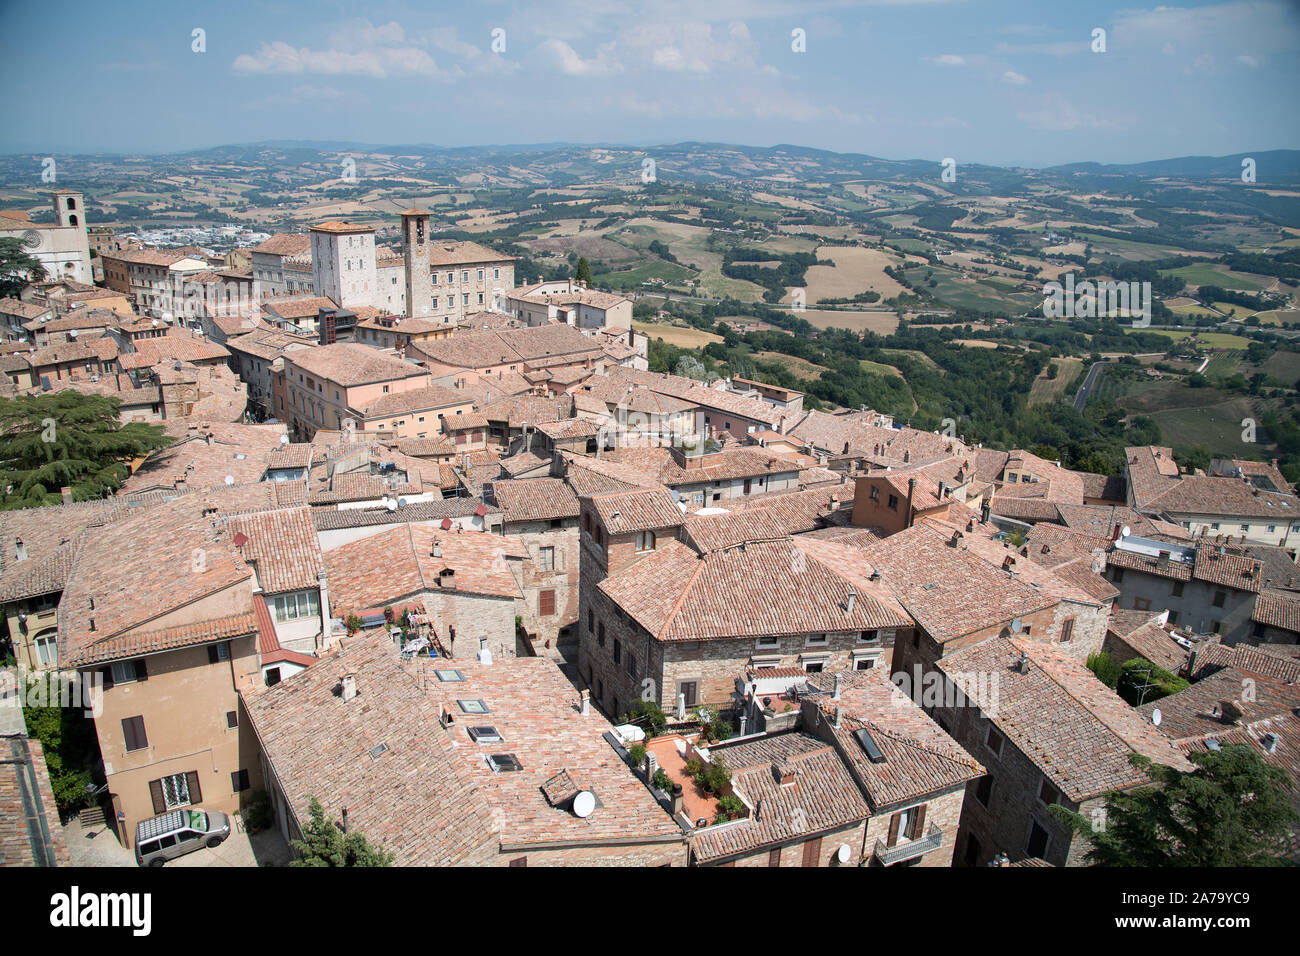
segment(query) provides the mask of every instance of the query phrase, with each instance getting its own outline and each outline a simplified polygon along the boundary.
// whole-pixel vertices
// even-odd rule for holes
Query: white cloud
[[[608,49],[602,48],[594,58],[584,60],[566,41],[554,38],[542,42],[534,51],[537,59],[564,74],[572,76],[608,76],[620,71],[620,66],[608,56]]]
[[[1032,129],[1051,131],[1069,131],[1123,128],[1127,124],[1116,118],[1100,117],[1079,107],[1060,94],[1054,93],[1038,98],[1038,107],[1016,113],[1018,118]]]
[[[943,54],[936,57],[925,57],[925,61],[941,66],[950,67],[963,66],[967,64],[965,58],[959,55],[950,54]]]
[[[1029,79],[1023,75],[1013,70],[1009,70],[1004,72],[1002,77],[1003,81],[1009,84],[1022,86],[1031,84]]]

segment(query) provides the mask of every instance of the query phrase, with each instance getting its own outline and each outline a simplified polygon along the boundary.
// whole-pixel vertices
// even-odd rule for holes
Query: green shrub
[[[656,769],[652,781],[655,787],[667,793],[672,793],[673,782],[665,770],[661,767]]]
[[[240,811],[247,832],[256,833],[266,829],[273,823],[274,816],[270,800],[264,791],[254,791],[246,797],[246,804]]]
[[[1155,665],[1144,658],[1138,657],[1123,663],[1116,687],[1117,693],[1133,706],[1150,703],[1185,689],[1189,686],[1187,681]]]
[[[708,793],[718,794],[729,785],[731,778],[731,772],[720,759],[715,759],[707,765],[703,765],[699,773],[694,776],[695,782]]]
[[[1121,673],[1120,665],[1115,662],[1105,651],[1088,655],[1086,663],[1088,668],[1093,671],[1096,677],[1109,687],[1115,688]]]
[[[719,815],[727,819],[733,819],[743,814],[745,808],[743,802],[737,797],[733,795],[728,795],[720,798],[718,802],[719,811]]]
[[[639,767],[644,764],[647,751],[645,745],[641,743],[635,743],[629,748],[628,755],[629,763],[634,767]]]

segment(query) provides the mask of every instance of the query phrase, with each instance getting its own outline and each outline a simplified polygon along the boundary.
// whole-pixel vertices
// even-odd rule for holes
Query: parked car
[[[186,808],[146,819],[138,824],[135,845],[135,855],[140,866],[156,866],[204,847],[214,848],[230,835],[230,823],[227,814],[215,811],[207,811],[197,808]]]

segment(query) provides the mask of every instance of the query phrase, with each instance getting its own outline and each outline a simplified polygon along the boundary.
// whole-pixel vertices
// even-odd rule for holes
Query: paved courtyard
[[[290,849],[276,829],[272,828],[251,836],[237,829],[218,847],[201,849],[167,863],[165,867],[245,867],[286,865],[290,858]],[[137,866],[132,850],[121,845],[112,830],[102,823],[83,829],[80,820],[74,817],[63,828],[66,841],[70,849],[72,866],[98,867]]]

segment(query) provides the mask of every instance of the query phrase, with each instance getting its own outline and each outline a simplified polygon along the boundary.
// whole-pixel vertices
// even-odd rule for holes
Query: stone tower
[[[429,249],[429,211],[412,208],[401,213],[406,280],[406,314],[410,317],[428,317],[431,311],[432,295]]]
[[[83,194],[79,192],[63,190],[56,190],[51,195],[56,222],[59,227],[85,228],[86,222],[83,208]]]

